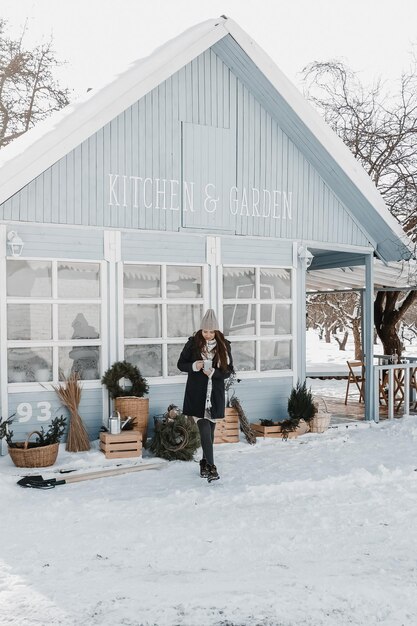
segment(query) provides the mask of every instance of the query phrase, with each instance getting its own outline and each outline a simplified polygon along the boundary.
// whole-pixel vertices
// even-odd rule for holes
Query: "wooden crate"
[[[142,435],[141,431],[132,430],[123,432],[119,434],[111,434],[107,432],[100,432],[100,448],[108,459],[136,457],[140,457],[142,452]]]
[[[279,438],[283,438],[283,435],[281,431],[281,427],[278,423],[271,426],[264,426],[258,423],[251,423],[251,428],[257,437]],[[297,433],[295,432],[288,433],[288,438],[293,438],[297,437]]]
[[[226,408],[224,418],[220,420],[216,420],[216,425],[214,437],[214,444],[223,443],[234,443],[239,442],[239,420],[237,411],[233,408]]]

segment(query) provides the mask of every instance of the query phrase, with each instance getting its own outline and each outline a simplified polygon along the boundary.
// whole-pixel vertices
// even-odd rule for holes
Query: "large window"
[[[223,267],[223,323],[224,333],[232,343],[232,347],[235,367],[237,371],[271,371],[292,369],[292,303],[291,270],[279,268],[245,267]]]
[[[101,314],[100,264],[85,262],[11,259],[7,261],[7,327],[8,349],[8,383],[47,382],[62,380],[73,371],[77,371],[83,380],[96,380],[100,378]]]
[[[125,359],[138,366],[142,374],[147,377],[166,377],[179,374],[177,363],[180,351],[187,338],[198,329],[203,312],[206,278],[203,266],[136,264],[124,264],[123,269]]]

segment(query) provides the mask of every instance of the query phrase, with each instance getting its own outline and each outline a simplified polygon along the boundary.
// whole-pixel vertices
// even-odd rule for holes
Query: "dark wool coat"
[[[178,369],[188,374],[183,405],[183,414],[203,418],[205,411],[205,405],[209,378],[201,371],[194,372],[192,366],[195,361],[202,360],[202,357],[196,345],[194,337],[190,337],[182,351],[177,364]],[[215,368],[212,378],[211,409],[211,419],[220,419],[224,417],[225,401],[225,387],[224,383],[225,379],[229,377],[233,370],[233,362],[230,347],[230,343],[226,339],[226,343],[229,359],[229,363],[225,372],[219,368]]]

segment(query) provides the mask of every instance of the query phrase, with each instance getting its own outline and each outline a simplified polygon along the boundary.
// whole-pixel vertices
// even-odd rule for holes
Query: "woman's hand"
[[[212,374],[214,370],[212,368],[208,370],[203,370],[203,373],[209,377],[211,377]]]
[[[198,371],[202,370],[204,366],[204,362],[203,360],[199,360],[194,363],[195,367],[195,370]]]

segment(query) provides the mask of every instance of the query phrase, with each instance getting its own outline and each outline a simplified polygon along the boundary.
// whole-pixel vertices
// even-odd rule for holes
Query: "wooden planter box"
[[[251,428],[257,437],[279,438],[283,438],[283,435],[281,431],[281,427],[278,423],[271,426],[264,426],[258,423],[251,423]],[[296,431],[288,433],[288,438],[296,438],[298,435]]]
[[[216,421],[216,425],[214,437],[214,444],[223,443],[234,443],[239,442],[239,422],[237,410],[233,408],[225,408],[225,415],[223,419]]]
[[[142,432],[135,430],[123,432],[119,434],[111,434],[107,432],[100,432],[100,448],[105,455],[107,459],[136,457],[140,457],[142,452]]]

